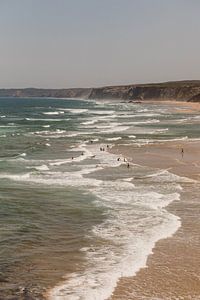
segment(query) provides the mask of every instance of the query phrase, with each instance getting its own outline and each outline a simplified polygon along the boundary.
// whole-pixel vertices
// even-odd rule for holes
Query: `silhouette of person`
[[[184,149],[182,147],[181,151],[182,159],[184,155]]]

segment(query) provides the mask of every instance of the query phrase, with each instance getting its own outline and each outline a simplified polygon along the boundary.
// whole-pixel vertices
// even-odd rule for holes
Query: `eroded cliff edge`
[[[131,101],[150,100],[170,100],[183,101],[200,102],[200,81],[178,81],[161,83],[141,84],[126,85],[116,86],[110,86],[95,88],[84,88],[62,89],[39,89],[35,88],[15,89],[0,89],[0,97],[42,97],[65,98],[73,98],[96,99],[115,99]]]
[[[177,82],[172,82],[149,84],[144,84],[121,86],[111,86],[99,88],[95,88],[91,90],[89,97],[91,99],[120,99],[132,101],[143,100],[170,100],[185,101],[200,102],[200,81],[181,81]]]

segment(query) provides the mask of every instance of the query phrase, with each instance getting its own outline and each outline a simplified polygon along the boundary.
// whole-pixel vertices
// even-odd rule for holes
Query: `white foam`
[[[81,132],[82,131],[74,132],[70,132],[63,130],[57,130],[55,131],[37,131],[30,134],[33,134],[39,136],[39,137],[50,138],[56,139],[66,137],[74,137],[82,135],[90,135],[94,133],[92,132],[85,132],[87,131]]]
[[[57,111],[53,111],[55,112],[43,112],[43,114],[48,115],[59,115],[61,113]]]
[[[49,170],[49,167],[46,165],[42,165],[40,166],[35,166],[35,170],[36,169],[40,171],[45,171]]]
[[[91,114],[104,115],[111,115],[115,113],[115,111],[111,110],[89,110],[88,114],[89,113]]]
[[[121,137],[114,137],[112,138],[106,138],[106,140],[110,141],[114,141],[122,139]]]
[[[88,111],[88,109],[83,109],[73,108],[75,109],[69,108],[65,108],[67,109],[61,109],[64,111],[68,111],[72,113],[73,114],[80,114],[84,113]]]
[[[131,138],[135,139],[137,137],[134,135],[129,135],[129,138]]]
[[[25,153],[21,153],[19,156],[25,157],[27,154]]]
[[[68,299],[73,300],[77,299],[92,300],[94,299],[103,300],[107,299],[113,291],[119,278],[127,276],[132,276],[142,267],[146,265],[147,256],[151,253],[156,241],[171,235],[177,230],[180,225],[180,220],[162,208],[174,200],[178,200],[179,196],[177,192],[165,196],[158,193],[144,193],[136,191],[134,185],[129,182],[131,181],[121,182],[106,181],[101,183],[90,190],[98,197],[99,205],[104,206],[109,210],[109,218],[102,224],[94,227],[91,234],[95,236],[98,240],[103,240],[102,245],[94,245],[90,248],[83,248],[82,251],[84,251],[87,258],[87,266],[84,272],[79,273],[75,273],[62,284],[52,289],[49,295],[49,300],[64,300]]]
[[[128,130],[129,128],[128,126],[116,125],[114,126],[113,126],[107,129],[103,130],[101,130],[101,133],[108,133],[119,132]]]
[[[133,180],[133,177],[129,177],[131,178],[127,178],[121,179],[124,181],[128,181],[129,182]]]
[[[95,119],[94,120],[86,121],[81,123],[81,124],[86,125],[91,125],[96,123],[97,122],[99,121]]]
[[[81,273],[75,273],[62,284],[51,290],[49,296],[49,300],[64,300],[68,299],[73,300],[78,299],[91,300],[95,299],[102,300],[107,299],[113,291],[119,278],[123,276],[133,276],[140,268],[145,266],[148,255],[151,253],[156,241],[171,235],[179,228],[180,224],[179,218],[167,212],[164,207],[174,200],[179,200],[178,185],[173,186],[171,194],[164,195],[157,192],[148,192],[148,186],[139,190],[130,182],[134,179],[130,177],[121,180],[100,182],[94,186],[90,186],[90,191],[96,195],[98,205],[105,206],[109,212],[109,218],[102,224],[94,227],[91,234],[104,241],[101,246],[94,245],[90,248],[83,248],[87,258],[87,268]],[[96,153],[97,157],[101,159],[102,163],[108,163],[108,156],[110,165],[116,166],[116,156],[105,152],[98,152],[98,145],[92,145],[88,147],[92,153]],[[152,174],[151,178],[166,175],[164,180],[182,181],[178,176],[173,177],[166,169]]]
[[[55,122],[62,121],[71,120],[69,119],[56,119],[58,118],[54,119],[48,119],[44,118],[46,119],[42,118],[25,118],[28,119],[30,121],[38,121],[51,122]]]
[[[163,133],[169,130],[169,128],[163,128],[161,129],[155,129],[154,133],[158,133],[156,132],[160,133]]]
[[[104,181],[93,178],[87,178],[86,175],[106,167],[116,167],[120,165],[122,161],[117,161],[117,156],[106,151],[99,151],[100,145],[94,144],[87,144],[86,142],[73,149],[73,151],[83,151],[83,154],[76,158],[79,163],[84,159],[94,155],[96,159],[100,161],[100,166],[96,167],[96,164],[86,165],[80,171],[72,172],[61,172],[49,171],[47,165],[35,166],[39,172],[31,172],[24,174],[0,174],[0,178],[7,178],[12,180],[40,184],[62,186],[74,186],[80,188],[85,188],[96,196],[96,205],[106,208],[107,214],[107,219],[101,224],[92,228],[91,232],[87,232],[91,239],[97,240],[102,240],[102,243],[94,244],[92,248],[84,249],[87,260],[85,270],[80,273],[75,273],[65,282],[50,291],[49,298],[51,300],[79,299],[90,300],[96,299],[103,300],[109,297],[116,285],[118,279],[123,276],[132,276],[142,267],[146,265],[147,256],[151,253],[156,241],[162,238],[169,236],[175,232],[180,225],[179,219],[166,211],[164,207],[172,201],[179,199],[179,194],[176,186],[173,186],[171,193],[164,195],[158,192],[149,191],[147,186],[140,189],[131,183],[133,177],[108,181]],[[173,177],[167,170],[150,175],[149,180],[156,178],[157,181],[162,180],[180,181],[180,177]],[[65,160],[61,160],[50,164],[52,166],[61,164]]]
[[[105,221],[88,231],[88,237],[91,242],[91,247],[83,248],[85,255],[85,269],[81,272],[74,273],[61,284],[50,291],[49,299],[54,300],[100,300],[107,299],[113,291],[119,278],[123,276],[132,276],[142,267],[146,265],[147,258],[155,244],[160,239],[172,235],[180,225],[180,219],[166,211],[165,208],[170,202],[179,200],[180,187],[177,183],[185,182],[179,177],[175,177],[166,170],[155,172],[142,178],[150,184],[156,182],[158,187],[156,191],[151,190],[148,184],[141,186],[137,181],[133,185],[134,179],[131,172],[128,178],[121,178],[105,181],[94,178],[87,178],[88,173],[92,177],[92,172],[99,171],[106,172],[106,168],[117,167],[123,163],[123,159],[117,160],[117,155],[107,152],[104,144],[89,143],[86,141],[78,146],[73,148],[72,151],[82,152],[78,157],[65,159],[41,161],[41,165],[33,166],[37,171],[19,174],[0,173],[0,177],[32,184],[63,186],[72,186],[91,192],[95,197],[95,204],[106,210]],[[89,114],[100,115],[100,117],[88,119],[81,124],[86,127],[95,124],[98,133],[109,133],[131,129],[122,123],[108,122],[116,116],[115,111],[78,109],[59,109],[62,111],[50,112],[56,115],[68,111],[74,114],[88,113]],[[95,133],[91,132],[71,132],[63,130],[55,131],[37,131],[36,135],[50,138],[57,137],[70,137]],[[73,163],[77,165],[81,170],[70,172],[66,165],[62,167],[65,171],[58,171],[60,165]],[[170,192],[162,193],[163,182],[170,185]],[[132,118],[134,112],[130,111],[126,116],[121,116],[122,112],[118,112],[118,117]],[[147,123],[157,123],[159,120],[152,119],[142,122]],[[121,137],[106,138],[111,141],[121,139]],[[106,119],[106,124],[96,124],[96,123]],[[148,117],[154,116],[148,110]],[[100,147],[104,147],[106,151],[100,151]],[[87,159],[91,159],[89,164],[87,166]],[[130,172],[135,169],[132,165]],[[134,134],[128,137],[135,138]],[[101,241],[95,245],[96,240]],[[133,125],[140,124],[136,121]],[[144,132],[149,131],[144,127]],[[116,168],[116,173],[121,171]],[[24,161],[26,159],[18,158]]]

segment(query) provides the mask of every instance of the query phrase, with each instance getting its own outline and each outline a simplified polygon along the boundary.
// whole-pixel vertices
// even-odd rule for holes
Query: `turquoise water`
[[[179,199],[181,179],[165,170],[161,172],[145,167],[132,165],[128,170],[122,156],[119,162],[116,155],[109,153],[107,149],[117,144],[127,144],[140,145],[157,141],[199,139],[198,125],[200,120],[199,115],[175,111],[172,113],[166,105],[114,103],[63,99],[0,98],[0,266],[0,298],[9,300],[12,295],[21,299],[26,296],[32,299],[42,299],[43,291],[49,290],[49,299],[106,299],[112,292],[119,277],[132,275],[146,263],[146,259],[156,241],[175,232],[180,225],[180,220],[163,208],[172,201]],[[143,180],[137,180],[133,178],[143,178]]]

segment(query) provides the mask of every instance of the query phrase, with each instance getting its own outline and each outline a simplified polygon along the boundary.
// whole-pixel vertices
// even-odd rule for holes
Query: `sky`
[[[17,88],[32,87],[55,88],[88,87],[137,83],[158,82],[191,79],[200,79],[200,0],[194,0],[0,0],[0,88]]]

